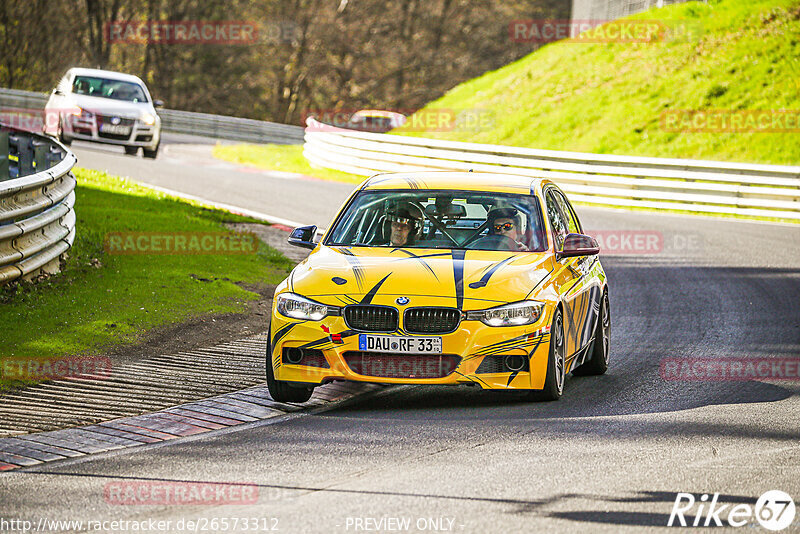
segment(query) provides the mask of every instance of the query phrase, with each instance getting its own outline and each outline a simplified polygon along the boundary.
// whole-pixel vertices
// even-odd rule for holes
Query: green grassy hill
[[[662,112],[673,110],[795,110],[795,120],[800,116],[800,0],[709,0],[708,4],[693,1],[640,14],[629,19],[654,20],[694,30],[687,36],[650,43],[606,43],[554,42],[512,64],[456,87],[421,111],[480,109],[492,124],[478,131],[394,131],[399,134],[557,150],[788,164],[800,164],[800,121],[795,121],[793,132],[769,133],[701,133],[666,131],[661,122]]]

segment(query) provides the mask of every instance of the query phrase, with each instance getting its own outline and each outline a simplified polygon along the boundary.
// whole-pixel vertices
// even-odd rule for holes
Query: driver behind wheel
[[[508,238],[514,242],[518,250],[526,251],[530,249],[520,240],[524,238],[521,233],[521,222],[517,210],[513,208],[496,208],[489,211],[487,215],[487,220],[489,224],[489,234],[503,236]]]
[[[421,228],[423,215],[420,209],[412,204],[408,203],[404,203],[394,208],[387,212],[387,218],[391,223],[391,228],[389,238],[387,244],[394,247],[412,246]]]

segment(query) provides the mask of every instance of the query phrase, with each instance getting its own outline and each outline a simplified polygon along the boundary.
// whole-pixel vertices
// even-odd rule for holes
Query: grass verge
[[[111,255],[105,249],[106,235],[111,232],[154,232],[168,234],[175,232],[229,232],[224,222],[255,222],[248,218],[200,206],[97,171],[75,169],[78,185],[76,190],[77,236],[62,273],[33,284],[22,282],[0,288],[0,331],[4,340],[0,358],[0,390],[32,382],[20,376],[18,363],[67,357],[101,354],[104,348],[139,342],[148,331],[202,316],[245,312],[248,301],[260,298],[250,288],[276,284],[287,275],[293,264],[278,252],[261,244],[253,254]]]
[[[413,131],[396,130],[392,133],[441,139],[582,152],[797,165],[800,161],[800,146],[796,121],[783,120],[752,132],[692,132],[670,126],[668,114],[683,110],[747,112],[752,110],[791,111],[796,119],[800,109],[800,0],[717,0],[704,3],[694,1],[673,5],[628,17],[633,20],[654,21],[689,30],[674,38],[646,43],[618,43],[554,42],[516,62],[459,85],[418,112],[421,117],[439,110],[470,110],[481,113],[487,125],[474,129],[453,127],[449,132],[415,127]],[[724,130],[721,122],[707,124]],[[409,125],[425,124],[410,119]]]

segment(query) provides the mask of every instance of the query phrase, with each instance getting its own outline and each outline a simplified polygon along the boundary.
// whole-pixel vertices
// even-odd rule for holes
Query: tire
[[[66,146],[71,146],[72,139],[64,135],[62,123],[62,119],[59,119],[57,130],[57,137],[60,142]]]
[[[604,292],[601,302],[600,314],[598,319],[593,343],[590,354],[590,358],[584,362],[581,366],[573,370],[572,374],[576,376],[591,376],[602,375],[607,371],[609,362],[609,343],[610,321],[610,311],[608,293]]]
[[[125,150],[125,154],[134,156],[137,155],[138,151],[138,147],[134,146],[125,146],[124,149]]]
[[[152,159],[156,159],[158,152],[159,152],[160,144],[159,144],[152,150],[146,149],[148,148],[143,148],[143,155],[145,158]]]
[[[272,362],[271,337],[271,331],[266,335],[268,336],[266,356],[266,376],[268,389],[271,397],[278,402],[303,403],[309,400],[313,393],[313,388],[307,387],[295,387],[284,381],[279,381],[275,379]]]
[[[550,346],[546,377],[544,385],[542,390],[531,390],[525,400],[542,401],[557,401],[562,395],[566,376],[565,369],[565,341],[562,314],[560,309],[556,309],[550,331]]]

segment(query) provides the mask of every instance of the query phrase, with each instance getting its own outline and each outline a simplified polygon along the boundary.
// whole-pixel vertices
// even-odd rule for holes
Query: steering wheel
[[[517,251],[519,250],[517,242],[507,236],[498,234],[490,234],[479,239],[470,245],[469,249],[482,250],[494,250]]]

